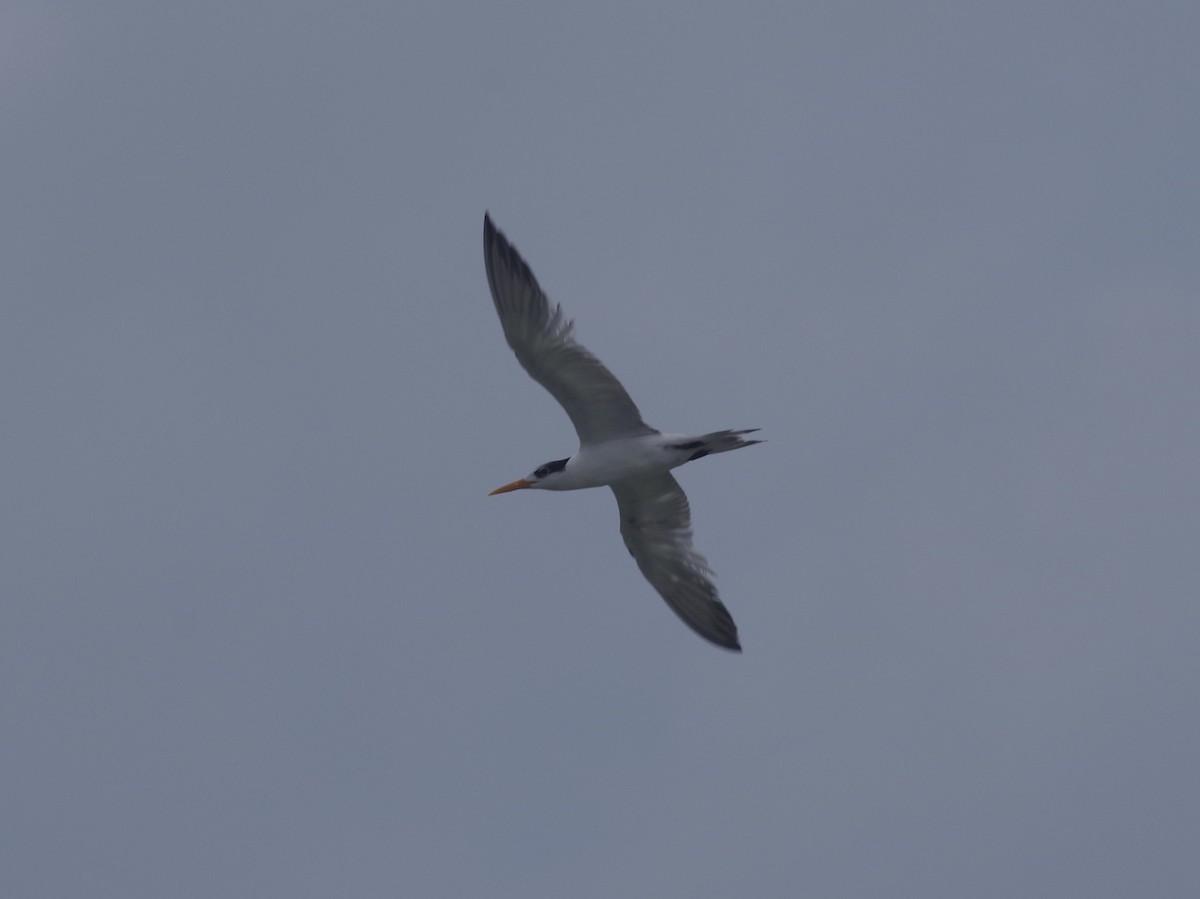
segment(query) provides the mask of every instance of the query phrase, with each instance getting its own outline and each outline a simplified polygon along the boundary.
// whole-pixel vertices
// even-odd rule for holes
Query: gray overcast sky
[[[1200,416],[1199,7],[1193,2],[840,3],[70,2],[9,0],[0,9],[0,100],[4,122],[0,370],[0,892],[6,897],[948,897],[1193,897],[1200,883]],[[488,297],[480,243],[486,208],[657,427],[678,432],[761,426],[769,443],[682,469],[705,551],[744,639],[740,658],[704,643],[674,618],[626,557],[609,491],[486,497],[487,491],[576,448],[567,417],[512,359]]]

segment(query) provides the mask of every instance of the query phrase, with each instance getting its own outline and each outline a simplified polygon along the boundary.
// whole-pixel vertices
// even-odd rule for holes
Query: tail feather
[[[756,439],[743,439],[742,435],[758,432],[759,428],[739,430],[724,430],[699,436],[683,444],[678,444],[677,449],[695,449],[694,453],[689,457],[688,461],[692,461],[711,454],[721,453],[764,442]]]

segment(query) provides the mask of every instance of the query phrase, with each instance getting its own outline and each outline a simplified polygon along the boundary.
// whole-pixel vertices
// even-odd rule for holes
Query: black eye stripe
[[[549,462],[538,468],[534,471],[534,475],[540,479],[545,477],[549,474],[563,471],[569,459],[569,458]]]

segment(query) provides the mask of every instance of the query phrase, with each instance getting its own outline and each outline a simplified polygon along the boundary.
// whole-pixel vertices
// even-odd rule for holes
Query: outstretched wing
[[[636,406],[622,385],[597,358],[573,339],[573,323],[565,320],[558,305],[551,306],[527,264],[485,213],[484,228],[484,253],[488,282],[507,342],[526,371],[562,405],[573,423],[582,444],[596,443],[615,438],[657,433],[644,423]]]
[[[693,547],[688,499],[675,479],[669,472],[621,480],[611,485],[617,500],[621,521],[621,532],[627,547],[644,576],[682,620],[705,639],[731,650],[740,651],[736,626],[725,606],[720,601],[706,561]]]

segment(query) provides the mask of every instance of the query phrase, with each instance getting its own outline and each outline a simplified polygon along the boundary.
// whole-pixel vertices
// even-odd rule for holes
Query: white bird
[[[759,429],[720,431],[697,436],[667,435],[647,425],[626,390],[600,361],[572,338],[573,322],[564,319],[559,305],[551,306],[527,264],[485,213],[484,226],[484,255],[489,286],[507,342],[526,371],[562,405],[577,431],[580,445],[576,455],[543,464],[526,476],[492,491],[491,495],[529,488],[561,491],[609,485],[616,496],[624,542],[646,579],[685,623],[707,640],[730,650],[740,651],[736,626],[718,596],[705,558],[693,549],[688,499],[669,470],[693,460],[759,443],[742,437]]]

